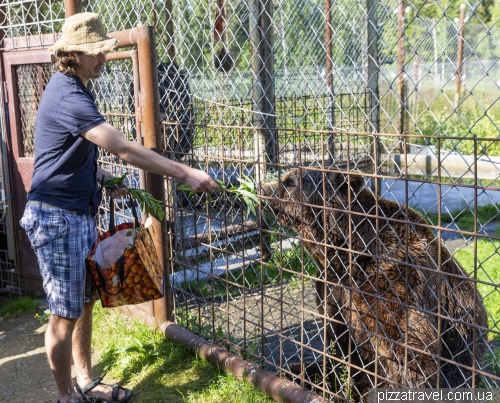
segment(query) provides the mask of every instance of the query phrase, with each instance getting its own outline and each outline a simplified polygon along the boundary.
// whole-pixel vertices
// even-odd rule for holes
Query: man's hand
[[[195,191],[200,192],[205,192],[220,191],[220,189],[216,182],[212,179],[209,175],[202,171],[197,169],[191,168],[187,173],[184,181],[189,187]]]
[[[129,193],[125,185],[120,186],[116,184],[115,183],[114,188],[115,189],[105,188],[106,195],[114,199],[120,198],[128,195]]]

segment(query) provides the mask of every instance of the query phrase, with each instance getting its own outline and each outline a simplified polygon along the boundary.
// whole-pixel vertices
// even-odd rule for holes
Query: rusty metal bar
[[[108,34],[109,37],[115,38],[119,40],[118,48],[134,46],[138,44],[138,31],[143,29],[145,27],[137,27],[131,29],[109,33]]]
[[[132,53],[137,51],[133,50],[130,50],[128,51],[115,52],[107,53],[106,55],[107,61],[113,61],[127,59],[132,58]]]
[[[81,1],[79,0],[64,0],[65,18],[67,18],[73,15],[81,12]]]
[[[140,99],[142,119],[142,126],[141,130],[144,138],[144,146],[154,151],[159,152],[159,148],[161,144],[161,135],[158,84],[157,63],[156,49],[154,43],[154,27],[146,26],[137,27],[137,35],[140,87]],[[163,199],[163,178],[159,175],[148,173],[147,178],[147,187],[154,197]]]
[[[138,54],[137,50],[134,50],[130,52],[131,54],[132,65],[133,71],[134,93],[135,119],[136,135],[136,139],[137,143],[143,145],[142,129],[141,124],[142,116],[140,100],[140,86],[139,67],[139,63]],[[145,173],[143,169],[139,169],[139,184],[141,189],[146,189],[146,182]]]
[[[189,349],[192,353],[198,355],[212,364],[217,366],[223,370],[232,374],[239,379],[248,381],[251,384],[257,386],[275,400],[287,403],[326,403],[328,400],[302,388],[294,383],[280,378],[264,370],[256,364],[249,362],[219,346],[211,343],[176,324],[169,322],[165,322],[160,325],[160,329],[164,334],[167,337]]]
[[[138,59],[139,63],[140,95],[140,100],[142,120],[141,132],[144,138],[144,146],[156,152],[160,152],[161,142],[161,127],[159,102],[157,60],[154,27],[150,26],[140,26],[130,32],[129,37],[132,38],[133,33],[137,32]],[[164,182],[164,178],[160,175],[148,172],[146,175],[146,188],[157,200],[165,201]],[[154,301],[154,310],[157,323],[161,323],[167,320],[168,314],[167,305],[170,294],[169,285],[169,281],[165,281],[165,297],[159,300]],[[163,224],[163,231],[157,234],[155,238],[155,244],[158,254],[161,258],[164,269],[166,268],[169,256],[167,252],[168,248],[166,243],[164,242],[165,222]]]
[[[466,8],[465,4],[461,4],[460,7],[459,32],[458,42],[457,61],[457,65],[456,84],[454,104],[455,108],[457,108],[459,103],[460,96],[461,80],[462,69],[463,55],[464,33],[465,29],[465,8]]]

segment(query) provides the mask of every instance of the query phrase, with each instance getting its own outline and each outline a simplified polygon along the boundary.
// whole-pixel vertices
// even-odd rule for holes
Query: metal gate
[[[2,58],[6,87],[6,99],[11,133],[9,147],[13,189],[13,214],[15,229],[14,237],[17,241],[17,261],[22,273],[31,288],[31,280],[39,281],[40,277],[36,257],[32,251],[25,233],[19,225],[19,221],[22,216],[26,202],[26,194],[31,185],[31,176],[33,171],[34,153],[34,122],[41,95],[53,69],[50,62],[50,55],[45,49],[31,50],[24,52],[8,52],[6,40],[6,48]]]

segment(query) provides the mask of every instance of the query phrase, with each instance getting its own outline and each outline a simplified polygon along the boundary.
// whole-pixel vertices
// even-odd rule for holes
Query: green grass
[[[478,290],[482,297],[488,313],[489,328],[499,332],[500,330],[500,256],[499,252],[500,246],[500,241],[487,240],[482,239],[477,241],[477,278],[490,284],[484,284],[478,283]],[[469,274],[473,277],[474,273],[474,253],[472,248],[465,248],[458,251],[454,254],[455,258]],[[500,335],[491,335],[492,339],[500,340]]]
[[[477,206],[477,216],[475,218],[473,209],[469,209],[468,207],[464,207],[460,210],[449,212],[442,212],[441,217],[442,223],[455,222],[460,230],[474,232],[474,223],[477,218],[478,224],[478,229],[482,225],[493,222],[500,222],[500,204],[489,204],[491,205]],[[430,224],[434,225],[438,224],[438,213],[427,213],[425,216]],[[420,209],[415,209],[421,213],[424,214]]]
[[[262,403],[273,402],[270,398],[249,384],[238,380],[231,375],[224,373],[200,358],[192,355],[188,350],[166,339],[159,331],[148,327],[140,321],[123,316],[119,311],[96,306],[94,313],[94,321],[93,346],[99,362],[96,372],[107,372],[107,378],[125,385],[135,391],[134,403],[182,402],[191,403],[207,402]]]
[[[489,370],[494,373],[498,375],[500,375],[500,347],[498,347],[493,349],[493,351],[486,354],[484,362],[485,366],[489,367]]]
[[[30,297],[23,297],[16,300],[9,302],[2,307],[0,307],[0,317],[4,318],[8,318],[14,316],[26,313],[31,313],[35,312],[38,308],[38,303]]]

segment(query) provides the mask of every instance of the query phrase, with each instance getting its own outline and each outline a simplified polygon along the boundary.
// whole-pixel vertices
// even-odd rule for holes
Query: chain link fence
[[[82,10],[101,13],[109,32],[133,28],[138,24],[156,26],[156,35],[164,152],[174,159],[204,170],[229,185],[240,186],[240,179],[251,180],[261,195],[254,213],[245,202],[228,192],[191,196],[175,189],[176,183],[165,183],[171,250],[170,272],[177,323],[328,399],[361,400],[371,387],[498,387],[500,383],[500,211],[499,174],[500,152],[498,120],[500,3],[485,1],[471,3],[414,1],[283,0],[217,1],[160,0],[103,2],[83,1]],[[132,140],[137,138],[131,61],[109,61],[104,75],[92,86],[100,109],[110,122]],[[48,35],[59,31],[65,14],[61,2],[7,1],[0,6],[0,28],[7,36]],[[100,161],[104,168],[119,174],[129,171],[129,186],[141,186],[141,173],[104,152]],[[33,121],[27,113],[24,128],[27,133]],[[106,228],[106,214],[101,215],[100,227]],[[124,201],[121,214],[128,217],[128,207]]]

